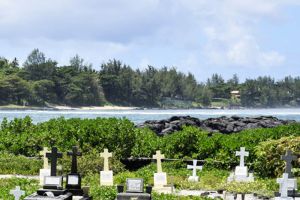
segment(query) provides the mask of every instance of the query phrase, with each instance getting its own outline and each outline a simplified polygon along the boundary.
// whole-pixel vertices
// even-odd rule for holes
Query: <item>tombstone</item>
[[[151,186],[147,186],[146,188],[146,192],[144,192],[144,180],[140,178],[130,178],[126,179],[126,190],[124,193],[124,187],[119,185],[118,184],[118,189],[117,200],[134,200],[132,199],[141,200],[151,200],[151,196],[152,188]]]
[[[84,194],[84,193],[81,187],[81,177],[77,169],[77,158],[78,156],[82,156],[82,153],[78,151],[78,147],[74,146],[73,146],[71,152],[67,152],[67,155],[72,157],[71,173],[67,174],[66,179],[66,189],[74,195],[72,196],[83,196]]]
[[[293,155],[291,150],[288,150],[285,155],[281,156],[282,157],[280,158],[286,162],[285,173],[288,173],[289,177],[289,178],[293,178],[292,169],[292,161],[293,161],[297,160],[297,157]]]
[[[51,153],[46,153],[46,157],[50,159],[51,161],[51,171],[50,176],[45,176],[44,179],[43,189],[38,189],[37,192],[25,198],[25,200],[40,200],[45,199],[49,200],[53,199],[66,200],[72,200],[72,193],[69,192],[65,189],[63,189],[63,176],[57,176],[56,173],[57,164],[58,158],[62,158],[62,153],[58,152],[57,148],[56,147],[52,147],[52,149]]]
[[[159,193],[172,193],[173,191],[173,187],[167,185],[167,175],[166,173],[162,171],[162,167],[161,160],[165,158],[163,154],[162,155],[160,151],[156,151],[156,155],[153,155],[153,160],[154,158],[157,162],[157,173],[154,173],[154,185],[153,190]]]
[[[248,169],[246,165],[245,167],[245,157],[248,156],[249,156],[249,152],[245,151],[245,147],[241,147],[239,152],[238,150],[235,155],[240,157],[240,162],[239,166],[236,166],[235,171],[234,173],[231,173],[227,180],[229,182],[233,181],[242,182],[253,182],[254,180],[253,174],[252,173],[248,173]]]
[[[44,147],[42,151],[40,151],[40,155],[42,156],[43,160],[43,169],[40,169],[39,174],[40,186],[42,186],[44,182],[44,177],[46,176],[50,176],[50,170],[48,164],[48,158],[46,157],[46,153],[50,153],[49,152],[47,147]]]
[[[192,175],[193,176],[189,176],[188,181],[191,182],[198,182],[199,180],[199,176],[198,178],[196,171],[197,173],[197,169],[201,170],[204,168],[201,166],[197,166],[197,160],[193,160],[193,165],[189,165],[188,164],[187,169],[191,169],[193,170]]]
[[[99,155],[104,159],[104,166],[103,171],[100,172],[100,185],[105,186],[113,186],[113,171],[111,170],[109,170],[109,158],[112,157],[112,153],[110,153],[109,154],[108,149],[104,149],[104,152]]]
[[[279,193],[275,193],[276,198],[274,199],[278,200],[282,200],[293,199],[300,196],[296,191],[297,191],[297,180],[296,178],[292,178],[294,177],[292,173],[292,161],[297,159],[297,157],[293,155],[291,151],[289,149],[284,156],[281,156],[281,159],[285,161],[286,163],[285,171],[282,178],[278,178],[277,181],[280,187],[279,188]]]
[[[25,192],[19,188],[21,187],[19,186],[15,186],[17,187],[13,190],[10,190],[10,194],[14,196],[15,200],[19,200],[21,196],[25,195]]]

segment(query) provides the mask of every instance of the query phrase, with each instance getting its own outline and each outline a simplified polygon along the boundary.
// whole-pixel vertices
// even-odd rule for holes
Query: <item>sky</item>
[[[21,64],[35,47],[45,53],[46,57],[58,61],[59,65],[64,65],[69,63],[70,58],[77,54],[98,69],[102,63],[115,58],[134,68],[144,69],[149,65],[157,67],[172,66],[185,73],[190,72],[194,74],[197,80],[204,81],[214,73],[220,74],[226,79],[231,78],[233,74],[237,74],[241,80],[268,75],[280,80],[288,75],[300,77],[300,0],[0,0],[0,55],[9,59],[17,57]]]

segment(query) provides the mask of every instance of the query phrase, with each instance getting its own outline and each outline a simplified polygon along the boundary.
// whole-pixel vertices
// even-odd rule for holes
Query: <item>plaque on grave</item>
[[[151,195],[152,187],[147,187],[148,193],[144,193],[144,183],[143,179],[137,178],[130,178],[126,179],[126,192],[121,192],[117,194],[117,200],[131,200],[135,199],[140,200],[151,200]]]

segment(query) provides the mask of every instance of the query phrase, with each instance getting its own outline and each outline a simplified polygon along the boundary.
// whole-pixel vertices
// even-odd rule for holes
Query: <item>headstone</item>
[[[167,175],[166,173],[162,171],[162,165],[161,160],[165,158],[165,157],[160,151],[156,151],[156,155],[153,155],[153,160],[154,158],[157,162],[157,173],[154,173],[154,185],[153,190],[159,193],[172,193],[173,191],[173,186],[168,186],[167,183]]]
[[[292,161],[297,160],[297,157],[293,155],[291,150],[288,150],[285,155],[281,156],[282,160],[284,160],[286,162],[285,173],[288,173],[289,177],[289,178],[293,178],[292,169]]]
[[[151,200],[151,188],[149,192],[150,193],[145,193],[144,190],[144,183],[143,179],[139,178],[129,178],[127,179],[126,180],[126,191],[119,192],[117,195],[117,200]]]
[[[40,155],[42,156],[43,160],[43,169],[40,169],[39,174],[40,185],[42,186],[44,182],[44,177],[46,176],[50,176],[50,171],[48,163],[48,158],[46,157],[46,153],[50,153],[49,152],[47,147],[44,147],[42,151],[40,151]]]
[[[282,200],[293,199],[293,198],[288,196],[288,192],[290,189],[291,188],[296,188],[297,186],[297,180],[295,179],[290,179],[288,173],[284,173],[282,178],[278,178],[277,181],[277,182],[280,186],[279,190],[280,196],[275,198],[277,200]]]
[[[99,155],[103,158],[104,158],[104,166],[103,171],[100,172],[100,185],[105,186],[112,186],[113,184],[113,171],[111,170],[109,170],[109,158],[112,157],[112,153],[110,153],[109,154],[108,149],[104,149],[104,152]]]
[[[248,156],[249,156],[249,152],[246,151],[244,146],[239,149],[241,150],[236,152],[236,156],[239,156],[240,158],[240,162],[239,166],[236,166],[234,174],[230,174],[230,175],[227,180],[229,182],[233,181],[242,182],[250,182],[254,181],[254,178],[252,173],[248,173],[248,169],[246,165],[245,167],[245,157]]]
[[[293,178],[292,169],[292,161],[297,159],[297,157],[292,154],[292,151],[288,150],[284,156],[281,156],[282,160],[284,160],[286,163],[285,173],[283,173],[283,177],[277,179],[277,183],[280,185],[279,190],[279,195],[276,195],[276,200],[285,200],[294,199],[294,197],[300,196],[296,191],[297,191],[297,179],[295,178]]]
[[[197,169],[201,170],[204,168],[201,166],[197,166],[197,160],[193,160],[193,165],[189,165],[188,164],[187,169],[192,169],[193,171],[192,176],[189,176],[188,181],[191,182],[198,182],[199,180],[199,176],[198,178],[196,171],[197,173]]]
[[[72,147],[72,151],[68,152],[67,155],[72,157],[72,160],[71,173],[67,174],[66,187],[66,189],[70,192],[75,196],[83,196],[84,192],[82,188],[81,187],[81,176],[78,172],[77,167],[78,166],[77,162],[77,158],[78,156],[82,156],[82,153],[78,151],[78,147],[74,146]]]
[[[56,147],[52,147],[52,149],[51,153],[46,153],[46,157],[51,159],[51,171],[50,175],[52,176],[56,176],[57,168],[57,160],[58,158],[62,158],[62,153],[59,153],[57,148]]]
[[[20,189],[20,186],[16,186],[16,188],[15,189],[10,191],[10,194],[14,196],[15,200],[19,200],[21,196],[25,195],[25,192],[24,191]]]

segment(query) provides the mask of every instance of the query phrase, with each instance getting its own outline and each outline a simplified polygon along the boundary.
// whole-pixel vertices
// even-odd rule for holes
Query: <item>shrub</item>
[[[14,174],[31,175],[35,175],[39,173],[39,170],[42,166],[42,162],[43,161],[32,158],[32,159],[22,156],[17,156],[12,154],[2,153],[0,155],[0,174]]]
[[[300,151],[300,137],[296,137],[292,136],[290,137],[284,137],[278,140],[272,140],[260,143],[255,149],[256,160],[254,165],[256,173],[260,175],[261,176],[281,176],[284,170],[285,166],[285,162],[281,159],[281,155],[285,154],[287,150],[291,150],[292,151],[297,155]],[[294,168],[300,167],[300,161],[299,158],[297,162],[293,162],[294,164]]]

